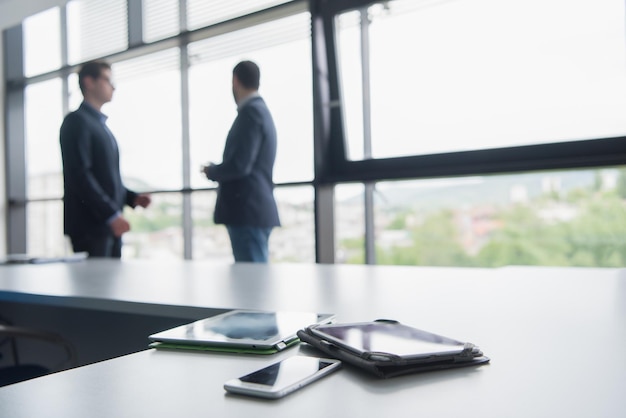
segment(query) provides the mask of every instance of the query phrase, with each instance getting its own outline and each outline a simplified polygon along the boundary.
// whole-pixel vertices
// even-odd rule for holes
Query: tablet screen
[[[257,344],[261,347],[274,344],[295,335],[297,331],[310,325],[329,321],[333,315],[319,314],[308,312],[271,312],[237,310],[194,322],[152,335],[149,338],[154,341],[177,342],[191,344],[221,344],[250,345]]]
[[[394,354],[400,356],[439,354],[451,354],[463,352],[465,343],[397,323],[379,322],[370,323],[322,325],[312,329],[316,334],[326,337],[361,353],[366,352],[374,352]]]

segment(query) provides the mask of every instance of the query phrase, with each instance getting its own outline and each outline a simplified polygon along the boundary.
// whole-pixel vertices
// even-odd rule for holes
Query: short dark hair
[[[96,79],[100,77],[103,70],[111,70],[111,65],[107,62],[98,60],[96,61],[91,61],[83,64],[78,73],[79,81],[79,86],[82,93],[84,90],[84,78],[89,77]]]
[[[260,70],[258,66],[254,62],[250,61],[242,61],[237,64],[233,69],[233,73],[245,88],[258,90],[260,82]]]

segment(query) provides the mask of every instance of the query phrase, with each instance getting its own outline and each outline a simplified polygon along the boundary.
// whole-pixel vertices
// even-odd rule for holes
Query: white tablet
[[[331,323],[335,316],[331,314],[321,314],[309,312],[280,311],[274,312],[247,310],[234,310],[229,312],[163,331],[149,336],[150,340],[154,342],[183,345],[217,346],[256,350],[273,350],[280,351],[298,340],[297,331],[311,325]]]

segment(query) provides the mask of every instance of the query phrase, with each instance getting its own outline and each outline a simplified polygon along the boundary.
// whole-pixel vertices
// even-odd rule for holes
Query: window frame
[[[339,77],[336,22],[336,16],[345,12],[362,9],[381,2],[372,0],[312,0],[311,11],[313,23],[314,85],[315,108],[319,133],[317,138],[318,156],[316,181],[323,184],[345,182],[429,178],[487,174],[501,174],[531,171],[612,166],[623,164],[626,159],[626,136],[606,138],[591,138],[584,140],[556,142],[542,144],[420,155],[373,159],[349,160],[347,156],[347,146],[343,122],[341,89]]]
[[[363,182],[369,191],[366,195],[366,253],[373,253],[374,240],[371,196],[376,181],[421,179],[490,174],[522,173],[531,171],[620,166],[626,161],[626,137],[601,138],[523,146],[353,161],[348,159],[342,114],[335,18],[339,13],[366,8],[382,1],[368,0],[294,0],[260,11],[205,27],[187,31],[181,21],[181,33],[145,44],[141,38],[141,3],[128,0],[129,46],[127,50],[117,52],[102,58],[114,63],[174,47],[181,47],[181,69],[186,69],[186,46],[192,42],[306,11],[311,15],[314,177],[313,181],[276,184],[277,187],[314,186],[314,206],[316,263],[331,263],[335,262],[335,213],[334,188],[337,183]],[[65,96],[63,114],[67,113],[67,78],[80,64],[68,64],[66,16],[62,5],[62,67],[50,72],[25,78],[21,59],[5,60],[9,57],[23,57],[21,25],[4,30],[5,80],[5,122],[7,165],[7,248],[9,253],[17,253],[26,251],[26,223],[25,208],[29,202],[50,201],[62,199],[28,199],[25,193],[24,146],[23,106],[25,86],[61,76]],[[192,259],[190,198],[193,192],[211,190],[215,188],[194,189],[189,186],[188,170],[189,161],[183,161],[183,188],[179,190],[155,190],[151,193],[181,192],[185,209],[182,226],[185,238],[185,259]],[[181,16],[185,15],[185,0],[180,0]],[[187,83],[187,72],[182,70],[183,84]],[[182,105],[184,110],[188,98],[182,97]],[[183,150],[183,159],[187,156],[189,150]]]

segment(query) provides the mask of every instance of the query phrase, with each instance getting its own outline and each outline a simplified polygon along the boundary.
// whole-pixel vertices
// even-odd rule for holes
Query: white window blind
[[[288,0],[231,0],[227,1],[219,0],[187,0],[187,25],[189,30],[195,29],[224,21],[289,2]]]
[[[180,29],[179,21],[180,14],[179,12],[180,8],[178,0],[143,0],[143,38],[144,42],[148,43],[173,36],[179,33]]]
[[[23,25],[24,47],[24,73],[28,77],[57,69],[61,66],[60,14],[58,6],[32,16],[24,20]]]
[[[126,0],[74,0],[67,3],[68,39],[68,53],[69,63],[74,64],[128,49],[128,12]]]
[[[190,60],[193,65],[216,60],[230,56],[234,56],[261,49],[266,49],[278,45],[292,42],[298,40],[310,38],[311,29],[309,12],[266,23],[193,43],[189,45]]]
[[[130,79],[143,77],[148,74],[160,73],[179,69],[179,56],[180,52],[179,48],[174,48],[152,54],[151,55],[139,57],[114,64],[112,69],[115,82],[124,82]]]

